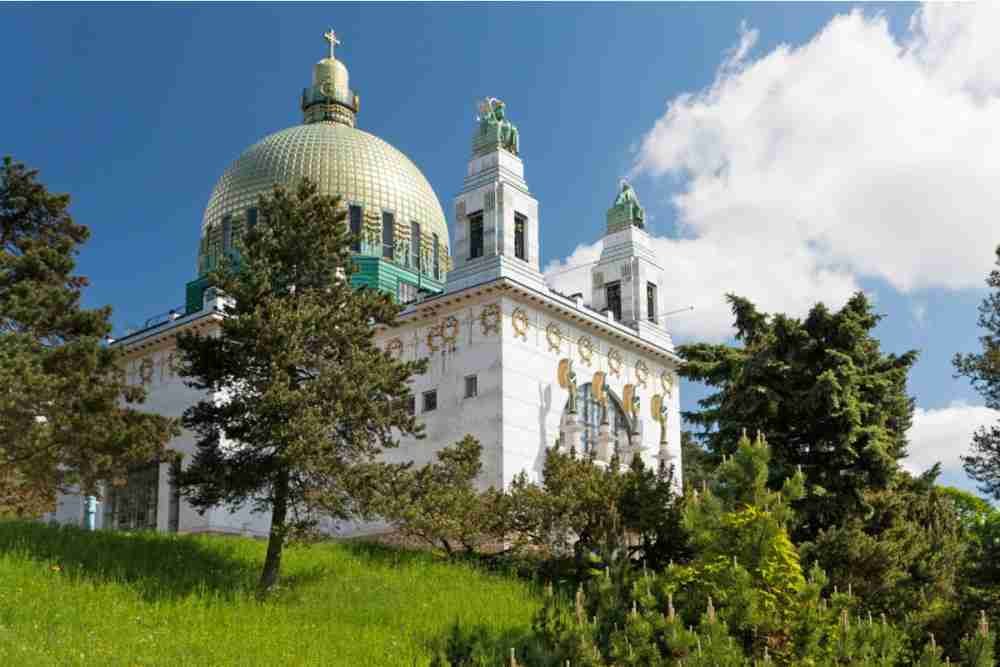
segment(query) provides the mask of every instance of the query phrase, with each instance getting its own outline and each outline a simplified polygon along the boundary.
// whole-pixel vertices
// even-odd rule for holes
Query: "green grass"
[[[257,603],[252,595],[266,546],[262,541],[232,537],[92,532],[21,522],[0,522],[0,665],[427,665],[456,621],[465,629],[483,632],[504,652],[526,635],[541,598],[530,584],[445,561],[428,554],[403,551],[362,543],[322,543],[285,550],[282,585],[267,603]]]

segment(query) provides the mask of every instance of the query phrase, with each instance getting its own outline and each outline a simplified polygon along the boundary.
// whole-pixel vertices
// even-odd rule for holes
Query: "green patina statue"
[[[479,117],[480,129],[476,144],[497,143],[502,147],[515,155],[519,155],[519,133],[515,125],[505,118],[505,103],[498,99],[489,96],[479,104]]]
[[[644,228],[645,212],[631,186],[625,179],[621,179],[619,192],[612,207],[608,210],[607,217],[609,231],[617,231],[629,225],[633,225],[640,228]]]

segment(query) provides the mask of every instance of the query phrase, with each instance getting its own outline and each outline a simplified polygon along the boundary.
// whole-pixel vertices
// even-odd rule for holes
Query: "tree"
[[[460,441],[438,452],[436,461],[414,470],[410,465],[402,465],[394,474],[384,475],[377,468],[372,478],[362,474],[356,478],[360,495],[376,490],[369,504],[368,512],[390,522],[403,534],[420,539],[432,547],[443,549],[450,557],[460,553],[479,553],[485,548],[501,546],[507,531],[507,495],[492,487],[484,491],[476,490],[475,482],[482,468],[481,457],[482,447],[474,437],[467,436]]]
[[[352,288],[351,237],[337,198],[319,195],[317,185],[304,179],[293,191],[280,187],[258,201],[259,222],[245,234],[237,258],[224,262],[209,280],[229,301],[217,335],[179,335],[178,346],[184,357],[181,372],[195,388],[205,391],[207,396],[184,413],[183,424],[197,434],[196,452],[189,466],[178,474],[178,484],[194,506],[202,511],[221,503],[272,512],[268,546],[259,584],[259,595],[264,598],[278,580],[283,545],[288,537],[315,526],[320,514],[344,519],[355,510],[348,480],[356,466],[365,465],[369,474],[383,449],[396,446],[400,435],[422,435],[422,429],[408,409],[410,377],[425,368],[425,362],[398,362],[374,345],[374,326],[392,326],[401,308],[379,291]]]
[[[987,332],[979,338],[982,348],[981,353],[956,354],[952,361],[958,375],[969,378],[974,388],[985,400],[986,407],[1000,411],[1000,245],[996,250],[996,268],[987,276],[986,284],[994,291],[987,295],[979,306],[978,325]],[[962,456],[964,470],[970,477],[980,483],[979,490],[1000,501],[1000,419],[990,427],[982,426],[974,434],[969,454]]]
[[[713,458],[699,443],[690,431],[684,430],[681,434],[683,481],[686,487],[698,489],[709,479],[715,465]]]
[[[798,504],[800,515],[795,534],[805,540],[850,515],[865,512],[863,490],[885,488],[899,469],[898,462],[906,453],[906,432],[912,421],[913,401],[906,393],[906,377],[917,356],[915,350],[898,355],[882,353],[872,331],[880,319],[862,293],[855,294],[838,313],[820,304],[815,305],[804,320],[759,312],[750,301],[730,294],[727,298],[735,315],[736,337],[742,346],[698,344],[679,346],[678,352],[685,362],[680,375],[718,389],[699,403],[701,410],[684,413],[685,418],[703,428],[699,436],[716,460],[732,452],[742,429],[767,432],[772,447],[771,484],[775,489],[800,468],[805,475],[809,493]]]
[[[75,489],[87,495],[99,495],[100,482],[124,479],[130,466],[167,457],[166,444],[177,429],[171,420],[135,409],[145,396],[141,387],[127,385],[122,372],[122,351],[101,344],[110,331],[110,308],[84,309],[79,302],[88,279],[74,274],[76,253],[89,236],[88,228],[74,222],[69,212],[69,195],[51,193],[37,180],[38,172],[5,156],[0,173],[0,437],[0,514],[37,515],[53,507],[57,492]]]
[[[857,618],[858,597],[847,591],[823,594],[828,582],[818,566],[804,574],[796,546],[791,541],[786,527],[795,519],[791,502],[803,493],[804,475],[792,475],[777,492],[768,488],[770,449],[762,437],[753,442],[743,436],[731,456],[711,476],[703,490],[689,490],[684,500],[683,522],[690,531],[693,556],[688,562],[671,564],[660,572],[642,571],[624,564],[580,586],[571,605],[550,594],[533,624],[540,643],[550,651],[551,664],[598,665],[742,665],[762,664],[803,665],[896,665],[903,655],[902,632],[884,619]]]

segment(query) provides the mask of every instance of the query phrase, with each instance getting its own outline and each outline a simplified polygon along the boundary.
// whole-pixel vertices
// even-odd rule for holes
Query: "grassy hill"
[[[0,522],[0,665],[426,665],[456,621],[467,630],[496,638],[497,646],[512,646],[530,627],[531,617],[540,604],[538,593],[527,583],[485,573],[464,565],[443,562],[433,556],[359,543],[325,543],[291,548],[284,554],[282,587],[268,603],[258,604],[252,597],[265,546],[263,541],[231,537],[91,532],[20,522]]]

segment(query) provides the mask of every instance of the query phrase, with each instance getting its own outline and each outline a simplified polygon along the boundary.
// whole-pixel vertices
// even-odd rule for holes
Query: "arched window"
[[[589,452],[596,447],[599,430],[603,417],[603,406],[594,398],[590,382],[577,387],[577,408],[578,422],[583,428],[581,434],[582,452]],[[607,400],[609,432],[611,440],[611,452],[620,451],[628,445],[628,436],[633,433],[632,421],[625,413],[619,400],[610,389],[604,388]],[[569,405],[568,400],[564,408],[564,417],[568,413]]]

